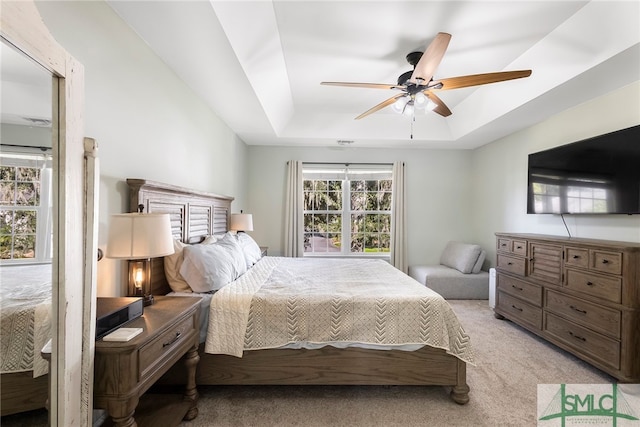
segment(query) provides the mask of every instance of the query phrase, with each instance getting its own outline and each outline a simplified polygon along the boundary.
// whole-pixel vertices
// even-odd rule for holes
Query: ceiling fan
[[[338,82],[320,82],[324,85],[397,90],[402,92],[380,103],[356,117],[356,120],[361,119],[392,104],[396,111],[413,116],[416,108],[430,109],[444,117],[451,115],[451,111],[446,105],[434,92],[442,90],[448,90],[480,85],[527,77],[531,75],[532,70],[526,70],[486,73],[433,80],[433,76],[444,55],[452,36],[447,33],[439,32],[424,53],[420,52],[409,53],[406,58],[410,65],[414,66],[414,70],[406,72],[399,76],[397,84],[360,83]]]

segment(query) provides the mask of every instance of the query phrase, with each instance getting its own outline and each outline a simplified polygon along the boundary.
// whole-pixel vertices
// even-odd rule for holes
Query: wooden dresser
[[[640,244],[636,243],[527,234],[496,233],[497,255],[496,269],[497,289],[495,313],[498,318],[507,318],[604,371],[623,382],[640,382]]]

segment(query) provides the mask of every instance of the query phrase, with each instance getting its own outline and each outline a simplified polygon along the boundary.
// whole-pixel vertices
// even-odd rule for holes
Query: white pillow
[[[184,248],[184,261],[180,269],[180,273],[184,278],[193,292],[204,293],[220,289],[237,278],[247,270],[242,251],[232,235],[232,239],[224,238],[210,245],[195,245]]]
[[[251,268],[256,262],[260,260],[262,256],[262,252],[259,246],[251,236],[243,232],[241,232],[236,234],[237,240],[242,250],[246,264],[247,269]]]
[[[188,245],[174,238],[174,253],[164,257],[164,269],[166,278],[169,285],[173,292],[192,292],[192,291],[187,283],[180,274],[180,269],[183,263],[184,257],[183,251]]]
[[[441,255],[440,264],[453,268],[465,274],[471,273],[475,265],[482,250],[479,245],[468,244],[454,241],[449,241]]]
[[[192,291],[188,284],[181,275],[180,271],[184,258],[184,254],[183,252],[184,248],[189,246],[191,246],[176,239],[174,239],[174,253],[164,257],[164,269],[166,278],[169,285],[173,292],[192,292]],[[206,245],[214,243],[217,239],[213,236],[207,236],[201,244]]]

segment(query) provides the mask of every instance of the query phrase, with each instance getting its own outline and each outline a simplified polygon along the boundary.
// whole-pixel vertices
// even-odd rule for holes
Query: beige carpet
[[[451,304],[471,338],[476,354],[477,366],[468,366],[468,383],[471,389],[470,402],[463,406],[453,403],[443,387],[312,386],[248,386],[200,387],[199,415],[193,422],[183,422],[181,426],[424,426],[536,426],[537,384],[550,383],[612,383],[614,379],[509,322],[495,319],[486,301],[451,301]],[[2,426],[29,426],[46,425],[41,421],[17,417],[2,419]]]

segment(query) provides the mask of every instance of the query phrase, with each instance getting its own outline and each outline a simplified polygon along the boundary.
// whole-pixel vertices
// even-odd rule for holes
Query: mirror
[[[40,351],[52,337],[52,284],[53,228],[52,121],[53,89],[51,73],[3,40],[0,46],[1,103],[0,108],[0,231],[0,310],[2,318],[2,330],[0,334],[2,379],[2,416],[44,406],[48,393],[48,362],[42,358]],[[13,399],[16,390],[29,398]]]
[[[97,240],[97,168],[93,167],[97,159],[97,147],[94,141],[84,137],[84,67],[55,40],[44,23],[34,1],[25,0],[16,2],[3,2],[0,17],[0,31],[2,39],[50,72],[51,95],[50,99],[53,166],[51,176],[53,188],[51,199],[53,224],[52,231],[51,331],[51,356],[48,391],[50,424],[55,425],[91,425],[93,351],[95,343],[95,279]],[[30,401],[33,395],[33,384],[6,381],[2,373],[2,412],[7,409],[4,397],[13,395],[15,400]],[[40,351],[34,345],[33,351]]]

